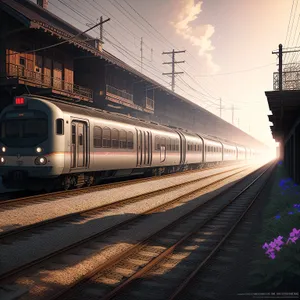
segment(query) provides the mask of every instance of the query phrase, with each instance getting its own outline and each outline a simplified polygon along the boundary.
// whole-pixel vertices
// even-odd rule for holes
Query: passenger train
[[[213,137],[206,135],[194,133],[156,123],[105,111],[80,105],[38,96],[25,95],[14,99],[14,103],[3,110],[0,115],[1,134],[0,145],[0,174],[5,187],[10,188],[37,190],[43,189],[50,190],[63,188],[68,189],[74,187],[87,186],[100,182],[103,178],[127,176],[138,174],[147,174],[156,175],[203,167],[208,165],[247,160],[252,159],[257,153],[252,149]]]

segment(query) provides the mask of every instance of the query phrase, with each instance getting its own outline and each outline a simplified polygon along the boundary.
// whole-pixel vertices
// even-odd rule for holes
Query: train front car
[[[63,113],[54,105],[47,101],[40,99],[36,99],[28,96],[14,98],[14,103],[3,110],[0,116],[1,134],[0,144],[1,154],[0,158],[1,162],[0,174],[2,178],[3,185],[8,188],[39,190],[47,188],[49,184],[53,184],[53,178],[57,178],[62,172],[64,165],[64,128]]]

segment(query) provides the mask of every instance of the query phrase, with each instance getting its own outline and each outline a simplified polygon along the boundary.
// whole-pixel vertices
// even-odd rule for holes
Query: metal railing
[[[106,93],[109,93],[115,95],[133,103],[133,95],[122,90],[121,90],[109,85],[106,85]]]
[[[286,71],[282,72],[282,89],[285,90],[300,90],[300,71]],[[276,91],[280,90],[279,89],[279,72],[274,72],[273,75],[273,89]]]
[[[71,97],[76,95],[76,98],[86,99],[89,101],[93,100],[93,90],[78,85],[73,83],[67,82],[59,78],[52,77],[44,74],[40,72],[37,72],[27,69],[23,66],[10,63],[6,63],[6,77],[14,77],[19,78],[23,80],[27,83],[30,83],[43,88],[52,88],[61,92],[68,93]]]
[[[147,97],[145,98],[146,100],[146,108],[152,110],[154,110],[154,100],[151,99]]]

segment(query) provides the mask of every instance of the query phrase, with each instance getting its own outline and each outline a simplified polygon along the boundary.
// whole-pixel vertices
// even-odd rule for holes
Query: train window
[[[160,150],[160,138],[161,137],[157,136],[155,138],[155,146],[156,148],[155,147],[156,150]]]
[[[171,146],[170,144],[171,148],[171,151],[175,151],[175,140],[173,139],[171,139]]]
[[[72,144],[75,145],[76,143],[76,125],[74,124],[72,124]]]
[[[133,133],[132,132],[128,132],[127,141],[128,149],[133,149]]]
[[[113,129],[112,132],[112,148],[119,148],[119,131],[117,129]]]
[[[169,152],[171,149],[171,139],[169,138],[167,138],[167,142],[166,140],[167,143],[166,148]]]
[[[110,148],[111,146],[111,129],[107,127],[104,127],[103,130],[103,135],[102,139],[103,143],[103,148]]]
[[[127,134],[125,130],[120,130],[119,138],[119,142],[120,148],[125,149],[127,148]]]
[[[195,144],[194,147],[194,151],[197,151],[197,146],[199,146]]]
[[[56,119],[56,134],[60,135],[64,135],[64,120],[60,118],[58,119]]]
[[[81,134],[79,134],[79,145],[83,145],[83,135]]]
[[[180,140],[176,139],[176,148],[175,146],[176,151],[179,151],[179,141]]]
[[[166,138],[162,137],[164,138],[161,138],[161,147],[164,146],[165,148],[166,144]]]
[[[94,147],[97,148],[101,148],[102,146],[102,128],[97,126],[95,126],[94,129]]]

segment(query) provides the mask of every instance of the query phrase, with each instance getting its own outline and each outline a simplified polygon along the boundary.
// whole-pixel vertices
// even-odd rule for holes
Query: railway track
[[[161,195],[165,193],[180,189],[180,187],[201,182],[209,179],[214,181],[208,183],[201,187],[196,189],[192,189],[189,193],[184,195],[187,197],[191,194],[204,190],[215,185],[219,184],[223,181],[243,172],[246,168],[237,168],[237,169],[221,172],[177,185],[178,186],[173,185],[170,187],[151,192],[145,193],[136,197],[125,198],[125,199],[109,204],[86,210],[82,212],[65,215],[36,223],[4,232],[0,236],[0,243],[8,245],[13,245],[16,241],[26,239],[31,235],[40,234],[54,229],[53,228],[74,223],[81,218],[93,218],[93,216],[105,211],[116,209],[129,204],[134,204],[147,198]],[[174,199],[174,197],[160,205],[142,212],[142,214],[132,216],[128,219],[113,226],[101,232],[84,239],[71,245],[60,250],[60,251],[64,251],[83,243],[92,240],[97,237],[104,235],[108,232],[128,223],[138,219],[145,215],[156,212],[175,204],[181,200],[182,196]],[[15,268],[3,275],[4,266],[2,266],[2,274],[0,270],[0,280],[11,274],[18,272],[21,270],[47,259],[51,256],[58,254],[56,252],[41,258],[23,265],[23,266]],[[224,177],[225,173],[232,173]]]
[[[1,275],[1,282],[6,283],[17,282],[20,277],[25,271],[30,273],[31,268],[35,269],[34,266],[38,267],[42,262],[44,266],[44,264],[56,258],[65,255],[69,251],[79,253],[83,249],[88,250],[94,242],[95,245],[97,239],[99,244],[99,240],[103,241],[105,236],[111,235],[115,231],[119,231],[125,227],[136,226],[137,222],[139,222],[144,218],[152,214],[160,212],[158,211],[163,211],[175,205],[180,206],[184,201],[179,202],[183,197],[179,197],[167,203],[161,205],[145,212],[141,215],[136,215],[129,219],[92,236],[79,242],[54,252],[48,255],[17,268],[13,269],[6,273]],[[200,188],[202,189],[210,187],[213,185],[217,184],[217,182],[224,181],[224,178]],[[136,249],[143,245],[142,241],[133,246]],[[30,299],[34,299],[34,295],[30,294]],[[109,262],[109,265],[116,261],[114,260]],[[186,218],[188,215],[187,213],[182,219]],[[235,175],[229,175],[228,178]],[[203,206],[208,205],[204,203]],[[79,248],[75,251],[76,247]],[[78,258],[80,255],[77,255]],[[194,193],[194,191],[190,193]]]
[[[132,179],[124,181],[109,183],[87,187],[79,188],[74,189],[65,191],[59,191],[48,193],[40,193],[38,194],[27,191],[21,191],[7,192],[0,194],[0,210],[13,209],[17,207],[21,207],[32,204],[53,201],[61,199],[73,197],[75,196],[103,190],[117,188],[128,185],[132,184],[136,184],[150,181],[150,180],[154,182],[161,179],[162,177],[165,178],[180,176],[187,174],[203,171],[211,170],[219,168],[220,166],[216,167],[214,166],[201,169],[191,170],[169,174],[166,174],[159,177],[148,177],[144,178]],[[233,164],[233,166],[236,165],[238,166],[240,164]],[[17,198],[10,199],[15,196]],[[222,166],[226,168],[226,165]],[[27,196],[22,196],[25,194]]]
[[[43,226],[56,223],[58,222],[75,220],[80,217],[87,217],[101,212],[102,211],[111,209],[132,203],[138,202],[147,197],[156,196],[160,194],[168,192],[179,189],[184,186],[189,184],[193,184],[199,182],[225,174],[236,170],[242,172],[244,169],[244,167],[238,167],[233,169],[219,172],[214,174],[192,180],[186,181],[182,183],[177,183],[170,186],[166,188],[157,189],[151,192],[145,192],[140,194],[136,196],[124,198],[118,201],[113,202],[108,204],[101,205],[88,209],[77,212],[62,215],[54,218],[48,219],[38,222],[24,226],[22,226],[6,231],[0,232],[0,241],[3,241],[3,239],[14,236],[15,240],[19,234],[31,230],[36,229]],[[65,196],[55,194],[52,196],[56,199],[66,198]],[[34,197],[34,201],[38,201],[39,198],[43,198],[42,194]],[[16,208],[14,202],[13,206],[6,207],[9,209]],[[84,193],[88,192],[85,189]],[[114,185],[113,188],[117,188]],[[78,193],[74,194],[78,196]],[[45,202],[44,198],[42,201]],[[19,198],[17,202],[19,203]],[[21,202],[21,206],[23,205]]]
[[[260,193],[267,177],[272,169],[273,163],[255,172],[255,178],[251,178],[250,182],[239,192],[233,197],[234,188],[230,188],[232,198],[228,202],[220,201],[219,195],[212,201],[206,203],[161,230],[153,235],[141,244],[131,249],[125,254],[104,266],[100,266],[87,275],[66,291],[59,293],[50,300],[67,299],[126,299],[186,299],[180,297],[189,283],[199,271],[212,257],[240,222]]]

